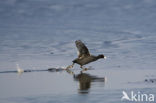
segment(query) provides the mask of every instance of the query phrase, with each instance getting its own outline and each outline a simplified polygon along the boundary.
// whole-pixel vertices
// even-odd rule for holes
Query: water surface
[[[58,0],[1,0],[0,3],[0,76],[0,102],[5,103],[49,103],[53,102],[64,103],[70,102],[75,103],[96,103],[122,103],[121,98],[123,89],[128,92],[132,91],[140,91],[143,93],[151,93],[156,94],[155,82],[149,82],[145,80],[156,79],[156,72],[155,68],[156,54],[156,23],[155,21],[156,15],[155,11],[156,7],[156,0],[111,0],[113,1],[105,0]],[[91,66],[94,70],[90,70],[83,72],[86,73],[82,76],[80,67],[77,64],[72,70],[76,76],[65,71],[53,72],[48,72],[47,69],[52,68],[65,67],[71,64],[73,59],[77,57],[74,41],[79,39],[82,40],[87,46],[91,54],[103,54],[107,56],[108,60],[99,60],[85,66],[87,67]],[[25,70],[30,70],[34,72],[25,72],[20,75],[15,72],[17,63]],[[79,74],[81,76],[80,80],[76,78]],[[102,78],[108,78],[105,83]]]

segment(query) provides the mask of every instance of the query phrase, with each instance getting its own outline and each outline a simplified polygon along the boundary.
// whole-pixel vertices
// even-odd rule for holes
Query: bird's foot
[[[74,64],[67,66],[66,69],[70,69],[73,68]]]
[[[82,71],[87,71],[89,69],[82,66],[79,67],[82,68]]]
[[[68,69],[66,69],[67,73],[72,74],[70,75],[74,75],[74,72]]]
[[[87,68],[83,68],[82,72],[83,71],[87,71],[89,69]]]

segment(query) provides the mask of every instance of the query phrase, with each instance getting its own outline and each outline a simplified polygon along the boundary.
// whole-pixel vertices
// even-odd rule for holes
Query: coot
[[[75,42],[78,52],[78,58],[77,58],[72,61],[74,63],[66,68],[68,69],[73,67],[75,63],[79,64],[82,69],[87,69],[82,67],[84,66],[82,65],[85,65],[89,63],[97,60],[102,58],[106,59],[106,56],[102,55],[104,54],[101,54],[97,56],[92,55],[90,54],[88,49],[85,45],[81,40],[76,40]]]

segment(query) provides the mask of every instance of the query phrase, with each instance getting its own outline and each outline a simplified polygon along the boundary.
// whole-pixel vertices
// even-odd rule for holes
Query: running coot
[[[75,63],[79,64],[82,69],[87,69],[82,67],[84,66],[82,65],[85,65],[89,63],[97,60],[102,58],[106,59],[106,56],[102,55],[104,54],[101,54],[97,56],[92,55],[90,54],[88,49],[85,45],[81,40],[76,40],[75,42],[78,52],[78,58],[77,58],[72,61],[74,63],[66,68],[69,69],[67,68],[72,68],[73,67]]]

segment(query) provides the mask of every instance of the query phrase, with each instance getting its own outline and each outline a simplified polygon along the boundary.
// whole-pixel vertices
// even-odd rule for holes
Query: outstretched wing
[[[89,50],[88,49],[85,45],[81,40],[76,40],[75,43],[78,50],[78,56],[79,58],[85,56],[90,56]]]

